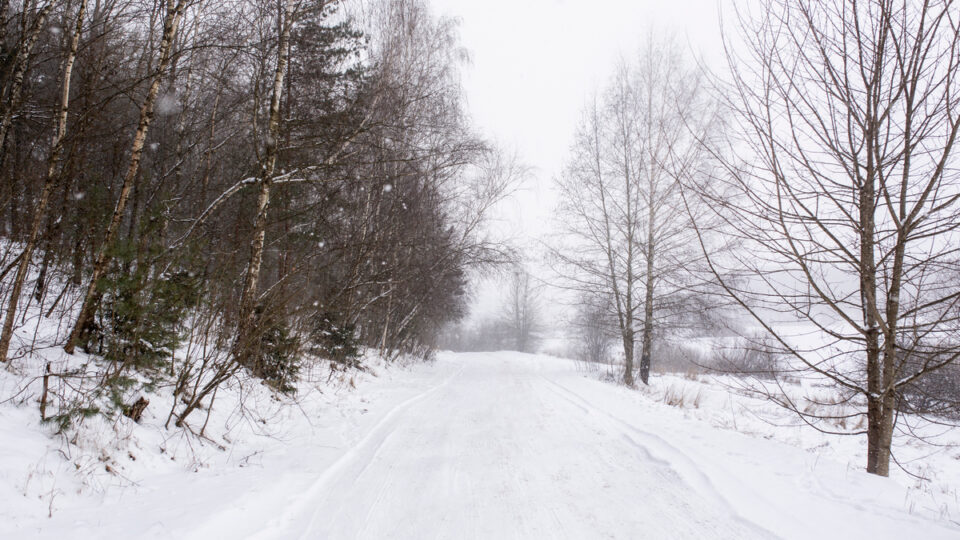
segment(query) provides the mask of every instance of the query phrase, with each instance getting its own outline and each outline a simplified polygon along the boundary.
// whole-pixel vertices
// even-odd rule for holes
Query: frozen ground
[[[955,491],[942,494],[948,502],[929,504],[901,479],[872,477],[842,458],[782,440],[742,419],[738,430],[716,420],[744,412],[727,411],[707,396],[696,408],[663,405],[663,389],[643,393],[615,386],[578,371],[571,361],[513,353],[443,354],[435,364],[386,370],[358,381],[356,390],[326,391],[303,401],[303,411],[281,419],[288,429],[273,437],[232,435],[231,446],[175,466],[155,448],[169,444],[151,424],[132,427],[126,444],[137,453],[137,461],[109,461],[128,481],[100,493],[70,483],[65,473],[49,474],[57,462],[70,464],[33,422],[34,409],[3,406],[0,422],[0,538],[314,538],[318,539],[389,538],[821,538],[960,538]],[[58,497],[45,498],[31,486],[28,472],[14,470],[38,458],[30,453],[49,454],[32,467]],[[680,384],[678,377],[657,384]]]

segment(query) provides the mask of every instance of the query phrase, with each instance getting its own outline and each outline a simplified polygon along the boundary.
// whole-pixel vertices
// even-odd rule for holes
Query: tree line
[[[453,21],[434,18],[420,0],[384,0],[362,3],[318,0],[2,0],[0,4],[0,217],[3,313],[0,359],[11,368],[39,348],[25,333],[53,328],[42,345],[62,347],[66,354],[90,353],[86,360],[45,367],[40,415],[65,425],[111,402],[122,411],[145,385],[167,387],[177,398],[167,420],[181,426],[238,372],[247,372],[282,391],[291,392],[306,363],[330,360],[339,366],[360,366],[362,348],[377,350],[387,359],[405,355],[430,357],[441,326],[463,313],[467,269],[503,260],[504,250],[483,231],[489,208],[507,193],[518,168],[473,131],[463,107],[459,73],[464,58]]]
[[[465,317],[447,326],[441,335],[439,343],[445,350],[479,352],[511,350],[526,353],[537,353],[547,330],[545,284],[535,276],[519,259],[516,253],[511,253],[508,261],[495,267],[498,271],[486,277],[491,287],[495,287],[501,292],[500,305],[493,311]]]

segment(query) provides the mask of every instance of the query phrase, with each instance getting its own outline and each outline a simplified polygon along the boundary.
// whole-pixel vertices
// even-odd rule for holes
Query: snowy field
[[[914,448],[916,455],[926,452],[931,480],[918,481],[897,470],[889,480],[862,473],[862,440],[827,436],[806,429],[769,423],[769,405],[732,393],[715,383],[675,376],[658,376],[649,390],[637,391],[610,384],[566,359],[506,353],[441,354],[435,363],[375,369],[370,373],[328,374],[329,381],[302,388],[299,407],[281,407],[264,388],[230,388],[231,395],[247,394],[251,410],[240,412],[223,401],[213,411],[205,440],[163,431],[163,404],[149,407],[142,423],[91,424],[89,437],[70,445],[48,435],[38,423],[35,404],[0,405],[0,538],[314,538],[318,539],[387,538],[843,538],[960,538],[957,488],[960,483],[960,448]],[[113,441],[102,449],[95,441]]]

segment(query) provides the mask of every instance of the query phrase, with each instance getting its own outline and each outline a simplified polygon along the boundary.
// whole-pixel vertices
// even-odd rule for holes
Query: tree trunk
[[[293,22],[294,0],[285,0],[283,15],[280,25],[277,65],[275,71],[269,113],[268,134],[265,154],[261,164],[260,185],[250,256],[240,303],[238,330],[234,348],[234,355],[241,364],[250,365],[248,356],[252,343],[252,335],[256,322],[256,310],[258,285],[263,252],[272,178],[277,160],[280,123],[280,105],[288,59],[289,49],[288,45]]]
[[[74,32],[70,42],[68,54],[64,64],[62,80],[62,89],[59,112],[53,144],[49,160],[46,179],[35,211],[27,240],[12,287],[5,317],[0,335],[0,362],[6,362],[12,335],[14,322],[20,297],[35,246],[58,175],[59,164],[63,151],[63,140],[65,136],[68,116],[72,71],[77,52],[87,1],[81,0],[78,10]]]
[[[646,264],[644,314],[644,320],[642,334],[642,348],[640,362],[640,378],[643,384],[648,384],[652,353],[654,297],[654,269],[655,246],[653,229],[655,222],[655,215],[651,205],[649,212],[648,234],[646,250]]]
[[[633,376],[634,367],[633,363],[634,355],[635,341],[633,333],[632,324],[629,324],[624,330],[622,334],[622,339],[625,358],[625,363],[623,379],[624,384],[629,387],[633,387],[635,382]]]
[[[0,123],[0,152],[4,148],[7,136],[12,125],[13,114],[18,107],[22,95],[23,83],[32,53],[34,47],[47,18],[55,3],[51,1],[41,9],[29,31],[21,39],[14,62],[14,70],[9,89],[5,88],[3,98],[8,99]]]
[[[879,406],[880,413],[874,433],[876,458],[873,471],[868,461],[868,471],[882,476],[889,476],[893,430],[897,413],[896,408],[896,381],[899,376],[897,342],[900,301],[908,225],[902,212],[900,216],[901,221],[896,244],[894,248],[893,265],[886,297],[885,322],[883,329],[884,339],[879,376],[882,390]]]
[[[388,289],[387,296],[387,304],[384,317],[383,329],[380,341],[380,354],[381,358],[386,358],[388,337],[389,336],[390,320],[392,308],[393,296],[393,280],[389,279],[387,285]],[[396,255],[394,258],[394,262],[396,265]]]
[[[889,444],[884,444],[886,427],[890,413],[885,407],[885,392],[883,382],[883,369],[881,364],[880,331],[880,322],[877,307],[877,292],[875,252],[875,207],[876,189],[874,184],[876,175],[872,152],[868,152],[865,177],[858,194],[858,205],[860,232],[860,265],[859,269],[861,300],[863,312],[867,377],[868,455],[867,472],[884,476],[888,476],[890,449]],[[873,141],[873,130],[868,126],[865,139]]]
[[[254,228],[254,235],[251,245],[251,253],[240,303],[240,309],[239,324],[235,349],[235,355],[241,364],[248,365],[250,353],[252,349],[252,336],[256,323],[256,314],[257,294],[260,268],[262,263],[265,232],[270,195],[271,184],[268,177],[261,179],[257,205],[257,212]],[[249,366],[256,372],[256,366]]]
[[[895,416],[894,399],[894,394],[891,390],[888,395],[868,397],[868,453],[867,472],[883,476],[888,476],[891,453],[892,437]]]
[[[138,127],[131,147],[130,160],[112,218],[101,245],[98,250],[90,280],[79,315],[64,349],[68,354],[72,354],[78,341],[96,310],[97,287],[110,262],[108,253],[123,217],[126,204],[136,180],[147,134],[154,115],[154,107],[164,73],[170,62],[174,40],[184,9],[186,0],[177,0],[175,5],[168,4],[160,47],[160,58],[152,79],[146,99],[141,108]]]

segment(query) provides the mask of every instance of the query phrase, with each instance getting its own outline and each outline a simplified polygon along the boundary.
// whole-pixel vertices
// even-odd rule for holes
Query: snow
[[[179,98],[175,92],[169,92],[160,95],[157,99],[156,104],[156,110],[159,115],[164,116],[169,116],[177,114],[180,110]]]
[[[657,375],[651,388],[639,391],[612,384],[572,362],[551,357],[502,353],[441,353],[435,362],[404,367],[377,365],[371,373],[314,373],[295,406],[274,400],[266,387],[248,381],[246,388],[228,387],[210,420],[209,441],[164,430],[161,396],[153,396],[140,426],[125,418],[113,424],[90,424],[88,438],[68,446],[37,423],[36,403],[0,403],[0,538],[459,538],[960,538],[957,508],[958,461],[948,453],[930,465],[943,475],[935,490],[918,490],[902,477],[882,478],[862,473],[857,437],[838,438],[770,425],[751,413],[767,407],[719,386],[716,381]],[[245,394],[256,412],[239,415],[230,402]],[[672,407],[663,402],[670,392],[681,396]]]

